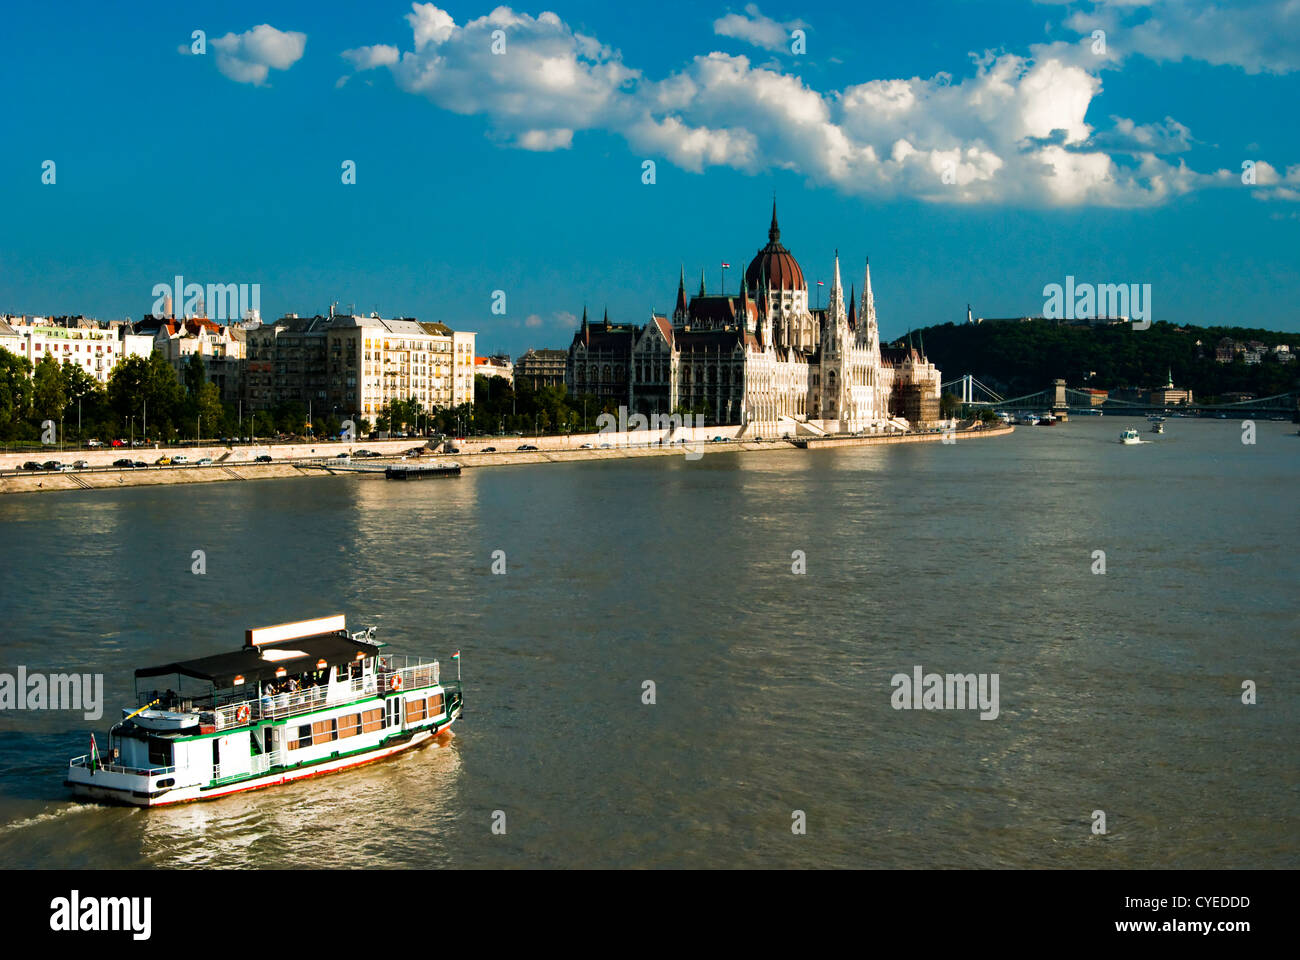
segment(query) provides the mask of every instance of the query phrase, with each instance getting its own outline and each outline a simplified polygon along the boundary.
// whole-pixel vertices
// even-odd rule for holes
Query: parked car
[[[103,446],[103,444],[100,440],[96,439],[91,439],[87,441],[87,448],[98,448]]]
[[[727,442],[727,439],[721,436],[714,436],[710,442],[717,443]]]
[[[213,464],[213,460],[208,457],[202,457],[197,460],[194,463],[195,466],[204,466]]]
[[[91,466],[88,461],[83,459],[75,461],[72,465],[73,469],[80,470],[87,469]]]
[[[490,446],[483,448],[482,453],[496,453],[497,449],[493,446]]]
[[[341,452],[335,455],[335,459],[342,460],[350,460],[351,458],[350,454],[346,452]]]
[[[135,463],[129,458],[120,458],[122,459],[115,460],[112,465],[119,468],[133,468]]]
[[[147,462],[137,460],[133,462],[133,468],[147,468],[148,466]]]
[[[448,445],[445,452],[453,454],[458,454],[461,452],[459,448],[453,445]]]
[[[111,447],[116,448],[124,446],[124,441],[117,439],[113,439],[111,442]]]
[[[612,447],[611,443],[606,442],[601,444],[600,445],[599,449],[611,449]]]
[[[184,465],[189,463],[189,458],[184,455],[174,455],[171,459],[172,465]]]
[[[257,456],[254,460],[254,462],[259,463],[268,463],[272,462],[273,458],[267,454]]]
[[[43,469],[40,463],[33,461],[27,461],[19,468],[26,471],[39,471]]]
[[[155,460],[155,465],[161,465],[163,466],[172,464],[173,462],[172,458],[164,454]]]
[[[59,461],[55,460],[45,461],[41,468],[47,471],[60,472],[65,469],[64,465]]]
[[[593,445],[590,443],[584,443],[580,445],[580,449],[593,449]]]
[[[517,451],[534,451],[538,450],[537,446],[530,444],[522,444],[517,447]]]

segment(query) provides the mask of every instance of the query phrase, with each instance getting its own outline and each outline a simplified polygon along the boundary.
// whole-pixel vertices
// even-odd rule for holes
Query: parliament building
[[[708,295],[702,277],[698,293],[688,299],[682,272],[673,315],[654,314],[644,326],[610,323],[607,311],[602,322],[590,322],[585,311],[569,350],[564,379],[570,395],[604,397],[641,414],[704,413],[708,425],[743,424],[742,436],[815,435],[925,428],[939,421],[940,372],[913,347],[881,347],[868,262],[859,303],[854,290],[844,296],[837,253],[829,298],[825,309],[809,309],[808,285],[799,264],[782,243],[774,204],[767,242],[747,266],[737,295]]]

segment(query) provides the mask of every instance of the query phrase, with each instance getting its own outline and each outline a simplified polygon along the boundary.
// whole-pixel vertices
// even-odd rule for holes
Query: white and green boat
[[[151,807],[215,798],[359,766],[429,742],[448,731],[463,709],[457,652],[457,681],[442,682],[438,660],[387,655],[374,637],[374,628],[349,635],[342,615],[248,630],[244,646],[238,651],[136,670],[137,707],[111,729],[105,749],[99,749],[92,734],[90,754],[70,760],[66,783],[76,795],[95,800]]]

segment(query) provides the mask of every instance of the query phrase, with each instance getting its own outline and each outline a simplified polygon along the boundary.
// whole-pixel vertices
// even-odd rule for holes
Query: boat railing
[[[227,772],[223,774],[221,765],[214,766],[211,783],[215,785],[225,782],[231,782],[267,773],[272,765],[270,755],[264,753],[249,757],[250,762],[248,766],[234,769],[237,765],[231,764],[225,765]]]
[[[93,766],[93,770],[132,775],[153,777],[176,773],[176,768],[172,766],[153,768],[137,768],[120,764],[106,763],[96,758]],[[69,760],[69,767],[91,767],[89,755],[83,755]]]
[[[346,684],[312,685],[294,692],[247,696],[239,701],[225,704],[213,710],[214,724],[219,729],[245,726],[253,722],[286,718],[371,698],[381,691],[411,690],[434,685],[440,681],[439,661],[399,655],[383,656],[374,673],[349,680]]]

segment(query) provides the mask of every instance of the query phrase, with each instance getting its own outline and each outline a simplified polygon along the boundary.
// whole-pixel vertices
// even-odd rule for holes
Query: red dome
[[[771,225],[769,231],[769,243],[761,249],[747,267],[745,275],[746,286],[757,292],[760,281],[764,282],[770,289],[791,290],[808,290],[802,271],[794,257],[779,241],[780,234],[774,202]]]

